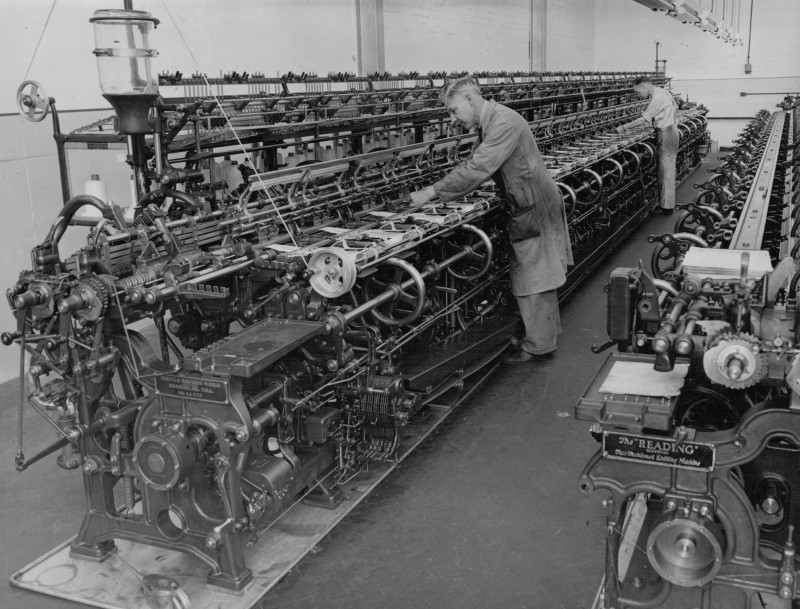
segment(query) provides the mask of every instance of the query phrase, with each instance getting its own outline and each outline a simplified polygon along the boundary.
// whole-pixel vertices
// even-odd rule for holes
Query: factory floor
[[[588,433],[589,423],[573,419],[574,406],[607,354],[593,355],[589,346],[606,342],[606,301],[603,289],[612,268],[648,263],[653,246],[646,242],[647,234],[672,232],[675,217],[651,216],[561,308],[563,333],[556,357],[546,363],[499,367],[493,376],[276,586],[262,601],[263,609],[364,608],[466,609],[491,608],[579,609],[592,607],[603,572],[604,516],[600,497],[581,494],[576,486],[579,474],[598,446]],[[7,580],[11,574],[76,533],[83,515],[83,489],[80,470],[63,471],[51,456],[20,475],[14,469],[19,383],[0,384],[0,542],[0,570]],[[13,588],[0,583],[0,607],[7,609],[78,608],[77,604]],[[55,437],[35,413],[27,412],[25,438],[28,456]],[[706,180],[703,165],[678,188],[678,203],[693,199],[692,183]],[[237,609],[235,596],[225,609]]]

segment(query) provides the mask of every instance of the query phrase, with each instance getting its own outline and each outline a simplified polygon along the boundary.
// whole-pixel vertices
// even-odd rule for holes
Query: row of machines
[[[795,550],[800,522],[800,312],[798,308],[800,163],[797,150],[800,133],[800,106],[789,97],[776,112],[761,111],[745,128],[705,182],[696,184],[697,195],[682,207],[673,233],[649,237],[655,245],[649,274],[644,268],[617,268],[608,283],[608,333],[618,352],[611,354],[576,407],[576,418],[593,422],[592,434],[602,445],[579,479],[582,492],[603,491],[607,513],[607,542],[603,607],[700,607],[715,608],[798,607],[800,596]]]
[[[431,100],[436,92],[415,83],[371,93],[339,92],[323,100],[292,92],[169,100],[160,95],[147,35],[156,19],[137,11],[98,11],[94,18],[96,39],[134,44],[132,48],[96,50],[103,91],[117,115],[67,135],[60,132],[55,105],[34,82],[22,85],[19,98],[23,113],[37,120],[52,110],[59,151],[124,142],[137,189],[133,217],[89,194],[72,195],[64,180],[65,202],[46,237],[31,252],[31,265],[7,293],[17,327],[2,335],[4,344],[17,344],[33,389],[24,401],[57,429],[58,440],[33,455],[17,454],[19,471],[56,452],[59,466],[81,470],[88,503],[83,523],[70,548],[72,556],[103,561],[118,539],[183,551],[208,567],[208,584],[239,591],[253,580],[242,548],[298,500],[335,508],[343,485],[373,462],[394,460],[403,444],[403,428],[424,421],[429,405],[450,399],[455,404],[478,375],[497,363],[519,323],[511,310],[503,203],[491,183],[459,201],[411,206],[407,193],[433,183],[470,155],[476,135],[458,132],[424,141],[425,128],[446,122],[441,106],[400,104],[409,98]],[[508,77],[482,86],[485,95],[513,106],[528,118],[568,210],[570,234],[578,259],[563,296],[647,214],[656,194],[657,152],[651,130],[618,135],[613,128],[639,115],[646,104],[632,99],[633,74]],[[698,163],[707,138],[704,108],[687,106],[679,111],[681,168],[687,170]],[[353,154],[289,167],[277,167],[275,150],[296,144],[350,140]],[[357,141],[384,128],[415,128],[419,141],[358,154]],[[67,256],[58,248],[65,231],[87,207],[96,210],[84,246]],[[237,174],[216,175],[202,163],[234,152],[244,155]],[[367,94],[392,106],[377,115],[365,110]],[[118,86],[120,75],[127,74],[130,87]]]

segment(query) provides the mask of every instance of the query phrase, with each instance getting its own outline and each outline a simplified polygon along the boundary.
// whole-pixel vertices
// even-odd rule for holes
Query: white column
[[[529,46],[530,54],[530,61],[529,63],[530,71],[544,71],[547,69],[546,52],[546,30],[547,8],[547,0],[530,0],[530,42]]]
[[[365,76],[371,72],[385,72],[384,12],[383,0],[356,0],[358,71],[360,76]]]

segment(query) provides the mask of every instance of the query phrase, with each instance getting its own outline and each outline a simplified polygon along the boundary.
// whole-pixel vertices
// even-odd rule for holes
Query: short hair
[[[638,86],[644,84],[653,84],[653,83],[652,79],[648,76],[640,76],[636,78],[634,82],[634,86]]]
[[[462,94],[471,93],[475,95],[481,96],[479,85],[473,77],[469,76],[465,76],[446,83],[442,88],[439,94],[439,100],[444,103],[456,94]]]

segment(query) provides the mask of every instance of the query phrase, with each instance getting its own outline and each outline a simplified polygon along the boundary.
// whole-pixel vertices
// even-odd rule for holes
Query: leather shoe
[[[538,355],[530,353],[522,349],[517,349],[502,358],[505,364],[514,364],[533,363],[545,361],[551,359],[553,355],[553,352]]]
[[[671,215],[674,211],[674,209],[671,209],[659,207],[656,207],[651,210],[651,214],[658,215]]]

